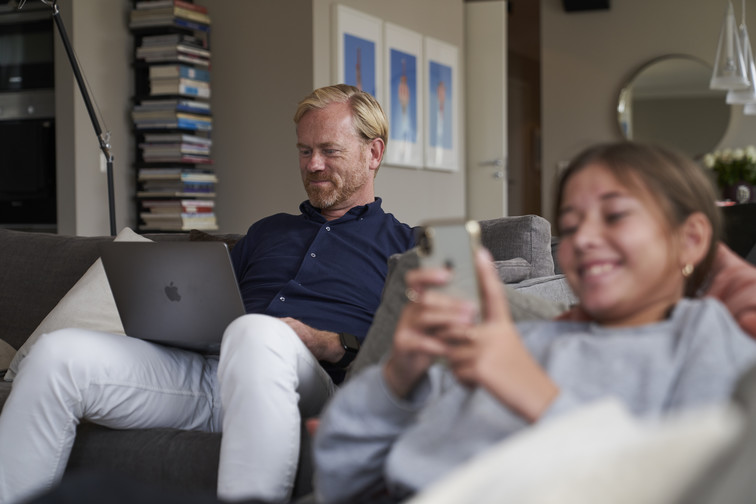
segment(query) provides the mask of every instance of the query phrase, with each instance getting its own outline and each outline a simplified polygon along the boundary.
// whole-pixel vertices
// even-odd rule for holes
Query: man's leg
[[[223,433],[220,458],[218,494],[221,499],[236,500],[255,498],[268,502],[286,502],[290,497],[296,472],[300,445],[301,417],[317,415],[335,388],[331,379],[291,328],[281,320],[263,315],[246,315],[233,322],[227,329],[222,343],[218,377],[223,410]]]
[[[213,424],[213,391],[217,361],[192,352],[174,349],[123,336],[72,329],[67,329],[41,336],[27,357],[23,360],[0,419],[0,503],[11,503],[56,484],[61,478],[68,460],[79,420],[84,419],[113,428],[137,428],[170,427],[204,430],[218,430]]]

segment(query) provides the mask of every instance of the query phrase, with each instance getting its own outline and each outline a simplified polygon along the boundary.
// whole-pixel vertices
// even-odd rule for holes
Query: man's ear
[[[380,138],[376,138],[371,140],[369,146],[370,163],[369,166],[371,170],[377,170],[380,166],[385,150],[385,145],[384,141]]]
[[[707,217],[701,212],[695,212],[686,218],[684,222],[680,227],[679,233],[681,249],[680,258],[682,267],[689,264],[694,266],[699,264],[705,257],[709,249],[712,235],[712,229],[711,224]]]

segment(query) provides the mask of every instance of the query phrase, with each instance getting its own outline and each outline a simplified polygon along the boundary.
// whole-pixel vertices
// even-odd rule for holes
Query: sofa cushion
[[[543,277],[531,278],[510,286],[519,293],[536,297],[546,301],[550,301],[560,306],[561,310],[565,310],[579,301],[569,286],[564,275],[560,274]]]
[[[548,220],[536,215],[525,215],[523,216],[512,216],[480,221],[481,233],[481,242],[492,254],[494,260],[505,260],[515,258],[522,258],[530,265],[531,269],[528,278],[550,276],[555,274],[551,240],[551,226]]]
[[[203,242],[208,241],[220,241],[226,243],[226,244],[230,252],[243,235],[235,234],[212,234],[196,229],[189,230],[189,241],[199,241]]]
[[[356,374],[366,367],[377,362],[390,347],[399,317],[407,301],[405,294],[406,287],[405,276],[408,271],[419,266],[419,260],[416,248],[404,253],[391,256],[388,262],[388,274],[381,301],[367,335],[355,359],[347,371],[346,379]],[[535,291],[526,289],[516,290],[513,285],[506,284],[506,293],[513,321],[553,319],[568,307],[561,302],[535,295]],[[552,286],[560,290],[564,287],[559,281],[553,282],[544,282],[542,295],[548,292],[548,287]],[[553,298],[560,299],[559,294]],[[532,279],[536,282],[540,279]]]
[[[114,239],[110,237],[77,237],[0,229],[0,321],[0,338],[17,349],[23,344],[34,329],[99,256],[98,244]]]
[[[47,333],[60,329],[71,327],[75,327],[122,334],[124,330],[100,259],[98,258],[79,280],[50,312],[18,350],[5,375],[5,381],[11,381],[17,373],[20,364],[41,334]],[[137,234],[128,228],[124,228],[116,237],[114,241],[152,241]]]
[[[500,261],[494,261],[494,265],[496,268],[500,278],[503,283],[515,283],[523,281],[531,277],[532,267],[524,258],[514,258]]]

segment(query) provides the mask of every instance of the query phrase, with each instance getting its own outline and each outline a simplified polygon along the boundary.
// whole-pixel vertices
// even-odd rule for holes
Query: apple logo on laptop
[[[170,301],[174,301],[177,302],[181,300],[181,296],[178,291],[178,287],[174,285],[172,280],[169,285],[165,287],[165,291],[166,295]]]

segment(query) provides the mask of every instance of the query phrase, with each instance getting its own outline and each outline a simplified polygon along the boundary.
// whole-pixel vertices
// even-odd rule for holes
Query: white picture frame
[[[458,59],[459,53],[457,46],[429,37],[424,37],[425,90],[425,135],[424,164],[426,168],[449,171],[459,171],[460,142],[459,138],[460,108],[459,67]]]
[[[379,18],[368,15],[360,11],[336,3],[332,10],[334,27],[332,77],[335,83],[344,83],[353,85],[369,93],[382,103],[383,67],[383,21]]]
[[[423,52],[423,38],[421,34],[389,22],[384,24],[384,93],[385,97],[384,108],[389,121],[389,138],[386,154],[385,163],[392,165],[420,169],[424,163],[424,110],[425,100]]]

